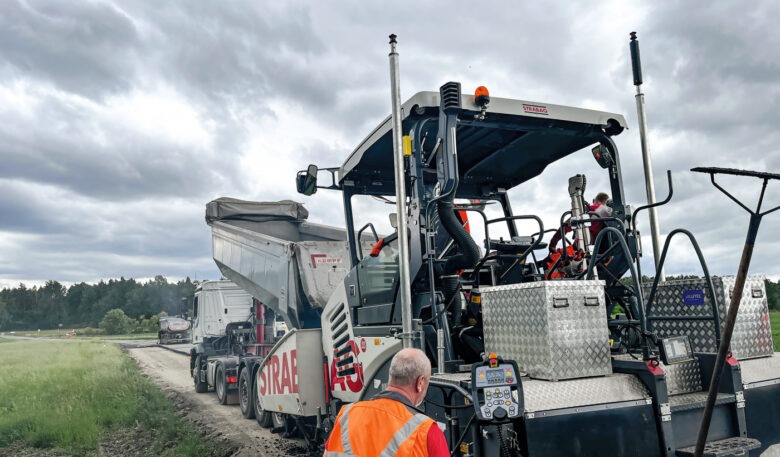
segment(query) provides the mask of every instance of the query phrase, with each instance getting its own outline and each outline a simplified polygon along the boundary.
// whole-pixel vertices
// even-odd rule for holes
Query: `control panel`
[[[482,364],[476,364],[472,366],[472,397],[478,420],[485,422],[500,423],[508,422],[522,416],[524,412],[522,387],[518,375],[519,371],[514,361],[504,361],[492,353]]]

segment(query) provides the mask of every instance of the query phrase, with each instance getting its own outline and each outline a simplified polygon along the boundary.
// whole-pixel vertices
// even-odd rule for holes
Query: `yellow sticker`
[[[402,142],[403,144],[403,154],[406,156],[411,156],[412,154],[412,147],[411,136],[407,135],[405,135]]]

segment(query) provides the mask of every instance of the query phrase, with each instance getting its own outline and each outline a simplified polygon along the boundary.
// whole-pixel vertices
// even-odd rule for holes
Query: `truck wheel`
[[[239,378],[239,384],[238,388],[239,402],[242,414],[247,419],[251,419],[255,418],[254,399],[253,395],[254,391],[249,381],[249,373],[248,375],[249,368],[245,367],[241,372]]]
[[[275,431],[286,432],[286,418],[284,414],[280,413],[271,413],[272,419],[272,426]]]
[[[215,381],[215,386],[218,400],[219,404],[223,405],[227,404],[227,394],[226,389],[224,369],[221,363],[217,368],[216,372]]]
[[[260,402],[260,394],[258,390],[257,376],[259,375],[259,369],[255,374],[253,378],[252,388],[253,392],[253,405],[255,414],[255,418],[258,423],[261,427],[268,428],[272,427],[272,422],[271,413],[267,411],[264,411]]]
[[[280,413],[272,413],[272,421],[273,425],[272,432],[281,434],[282,437],[287,438],[291,438],[296,436],[296,430],[295,421],[286,414]]]
[[[208,387],[206,382],[201,382],[200,377],[200,372],[202,364],[202,356],[198,355],[195,359],[192,375],[194,380],[195,388],[196,393],[204,393],[208,391]]]

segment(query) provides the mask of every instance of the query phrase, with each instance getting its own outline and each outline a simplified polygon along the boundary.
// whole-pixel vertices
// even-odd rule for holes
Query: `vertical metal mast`
[[[636,99],[638,120],[640,132],[640,138],[642,153],[648,205],[653,205],[656,201],[653,175],[652,164],[647,145],[646,122],[644,95],[641,90],[642,80],[642,75],[639,48],[639,44],[636,36],[636,32],[630,32],[630,47],[634,84],[636,88]],[[655,207],[650,207],[649,212],[650,226],[653,250],[655,270],[661,281],[665,281],[665,275],[662,267],[659,270],[659,258],[660,254],[659,243],[659,226]]]
[[[402,317],[402,341],[404,349],[413,345],[412,323],[411,290],[409,272],[409,242],[407,225],[406,196],[402,134],[401,105],[399,71],[398,54],[396,50],[397,43],[395,33],[389,36],[390,51],[389,55],[391,87],[392,111],[392,129],[394,168],[394,175],[396,198],[397,227],[399,248],[400,286]]]

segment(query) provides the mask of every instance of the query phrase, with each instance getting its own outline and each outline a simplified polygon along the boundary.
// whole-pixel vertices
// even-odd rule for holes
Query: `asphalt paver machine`
[[[424,348],[434,367],[427,398],[421,407],[441,425],[454,456],[660,456],[693,455],[728,304],[731,278],[711,278],[700,254],[704,278],[698,282],[641,285],[636,267],[640,252],[635,214],[626,203],[616,138],[627,126],[620,114],[491,96],[483,89],[464,95],[459,83],[446,83],[436,92],[420,92],[399,106],[398,114],[381,122],[338,168],[310,166],[297,175],[298,191],[308,196],[325,189],[341,193],[346,230],[309,223],[301,203],[248,203],[246,212],[232,199],[233,211],[219,216],[219,200],[209,204],[215,260],[223,274],[284,317],[290,329],[252,376],[257,407],[285,416],[312,442],[322,441],[342,404],[370,398],[386,386],[390,359],[404,344]],[[764,282],[753,278],[747,280],[729,355],[724,359],[704,455],[769,455],[780,440],[780,355],[773,353]],[[532,183],[551,164],[574,154],[591,154],[608,177],[612,199],[608,218],[589,213],[582,199],[587,179],[579,174],[568,180],[572,206],[557,225],[546,229],[540,216],[515,213],[508,194],[511,189],[534,191]],[[396,232],[381,236],[370,223],[356,226],[356,197],[369,196],[394,202],[399,184],[404,188],[401,214],[394,214]],[[567,227],[576,235],[570,246],[564,241],[561,259],[551,264],[535,257],[553,232]],[[393,124],[400,128],[403,150],[401,184],[394,169]],[[410,302],[405,305],[400,270],[406,261]],[[590,241],[587,225],[602,221],[605,227]],[[408,259],[401,259],[400,239],[408,243]],[[487,207],[497,209],[500,217],[487,217]],[[406,311],[412,315],[408,329],[403,320]],[[485,239],[474,240],[475,225]],[[697,251],[695,236],[686,232]]]

